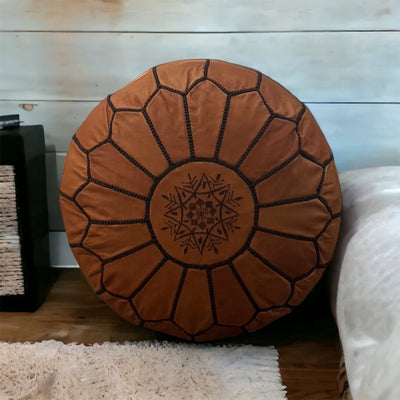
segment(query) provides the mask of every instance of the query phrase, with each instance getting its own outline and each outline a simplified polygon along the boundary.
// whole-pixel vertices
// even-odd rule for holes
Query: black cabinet
[[[43,301],[52,283],[56,277],[56,270],[50,267],[49,254],[48,218],[46,190],[46,171],[44,134],[42,126],[27,126],[0,130],[0,166],[8,166],[3,169],[4,175],[12,170],[15,177],[15,195],[18,232],[18,239],[20,243],[20,271],[15,271],[15,276],[23,277],[23,288],[12,293],[4,288],[4,280],[10,279],[10,276],[1,272],[10,269],[9,256],[6,257],[8,243],[7,242],[6,223],[3,215],[3,228],[0,237],[0,287],[4,289],[0,292],[0,310],[5,311],[34,311]],[[5,196],[3,192],[3,210]],[[12,268],[18,269],[17,265]],[[2,187],[5,188],[4,181]]]

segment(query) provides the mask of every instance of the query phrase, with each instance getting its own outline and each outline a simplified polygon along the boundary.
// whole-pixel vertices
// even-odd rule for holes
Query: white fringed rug
[[[215,346],[180,344],[161,342],[106,343],[89,346],[74,344],[67,345],[56,341],[45,341],[38,343],[15,343],[11,344],[0,342],[0,398],[10,400],[78,399],[149,400],[265,400],[286,400],[285,390],[280,376],[277,350],[273,347],[237,346]]]

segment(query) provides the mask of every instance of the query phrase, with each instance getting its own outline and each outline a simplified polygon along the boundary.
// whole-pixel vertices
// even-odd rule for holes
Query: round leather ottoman
[[[307,107],[276,82],[252,69],[215,60],[184,60],[155,67],[103,101],[95,108],[73,137],[66,160],[60,191],[61,208],[70,245],[83,273],[95,292],[122,317],[133,323],[189,340],[202,341],[224,338],[259,329],[288,313],[302,301],[319,280],[334,251],[340,224],[341,198],[338,178],[331,151],[320,129]]]

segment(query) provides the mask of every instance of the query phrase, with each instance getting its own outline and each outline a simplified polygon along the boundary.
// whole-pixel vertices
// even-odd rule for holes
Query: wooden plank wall
[[[0,0],[0,114],[19,113],[25,124],[44,124],[48,157],[48,190],[51,231],[63,231],[63,225],[58,205],[57,190],[67,149],[72,135],[98,101],[126,84],[154,65],[182,58],[217,58],[255,68],[277,80],[308,105],[320,124],[333,150],[339,170],[343,170],[380,165],[400,164],[400,3],[396,0],[364,0],[324,2],[319,0],[247,0],[189,0],[79,0]]]

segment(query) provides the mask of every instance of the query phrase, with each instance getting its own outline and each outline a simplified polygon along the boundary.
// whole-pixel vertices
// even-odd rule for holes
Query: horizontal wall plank
[[[400,104],[307,104],[317,120],[331,147],[335,158],[336,165],[339,171],[386,165],[400,165]]]
[[[39,101],[31,102],[30,101],[0,101],[0,114],[4,115],[11,114],[20,114],[20,118],[24,125],[44,125],[45,137],[46,148],[48,152],[60,152],[67,151],[72,137],[75,132],[98,102],[44,101]]]
[[[356,158],[353,154],[353,146],[368,146],[379,149],[388,148],[388,163],[394,163],[399,156],[400,146],[400,104],[307,104],[313,113],[332,146],[337,152],[337,162],[342,170],[365,166],[372,154],[359,151]],[[72,102],[38,101],[30,112],[18,106],[25,101],[0,101],[0,109],[2,114],[10,114],[19,113],[25,125],[31,125],[40,124],[44,125],[46,145],[48,152],[67,152],[72,136],[86,117],[98,102]],[[382,158],[382,154],[377,153],[374,157]]]
[[[400,10],[397,0],[376,1],[372,0],[341,0],[326,2],[318,0],[306,0],[302,1],[292,0],[279,1],[273,0],[224,0],[220,1],[210,0],[194,0],[190,1],[170,0],[124,0],[71,0],[67,1],[43,0],[36,1],[28,0],[2,0],[0,12],[2,16],[2,29],[17,30],[61,30],[166,31],[226,31],[249,30],[321,30],[332,29],[336,30],[351,29],[400,29]]]
[[[0,48],[7,48],[7,57],[3,57],[0,67],[1,95],[3,99],[58,100],[98,100],[119,89],[154,65],[178,59],[191,58],[214,58],[234,62],[258,69],[281,83],[302,100],[308,102],[369,102],[400,102],[400,32],[342,33],[263,33],[233,34],[170,34],[82,33],[0,33]]]
[[[310,109],[316,118],[325,134],[334,154],[337,167],[339,171],[384,165],[400,165],[400,137],[399,133],[400,119],[400,104],[309,104]],[[50,151],[47,155],[47,176],[50,230],[64,230],[58,201],[58,188],[62,173],[66,152],[55,153]],[[65,150],[69,145],[72,129],[64,132],[58,131],[50,137],[57,137],[57,150]],[[75,103],[55,103],[70,111],[65,113],[74,116],[71,120],[83,120],[91,103],[86,108],[83,113],[79,107],[74,112]],[[67,123],[56,120],[61,113],[55,112],[55,119],[49,114],[49,123],[45,123],[46,140],[49,140],[48,131],[49,126],[57,130],[57,122],[62,127],[66,127]],[[41,107],[46,108],[48,102],[38,103],[37,110]],[[43,121],[32,120],[32,123],[43,123]],[[33,115],[37,111],[32,111],[29,115]],[[51,107],[56,108],[53,103]]]

